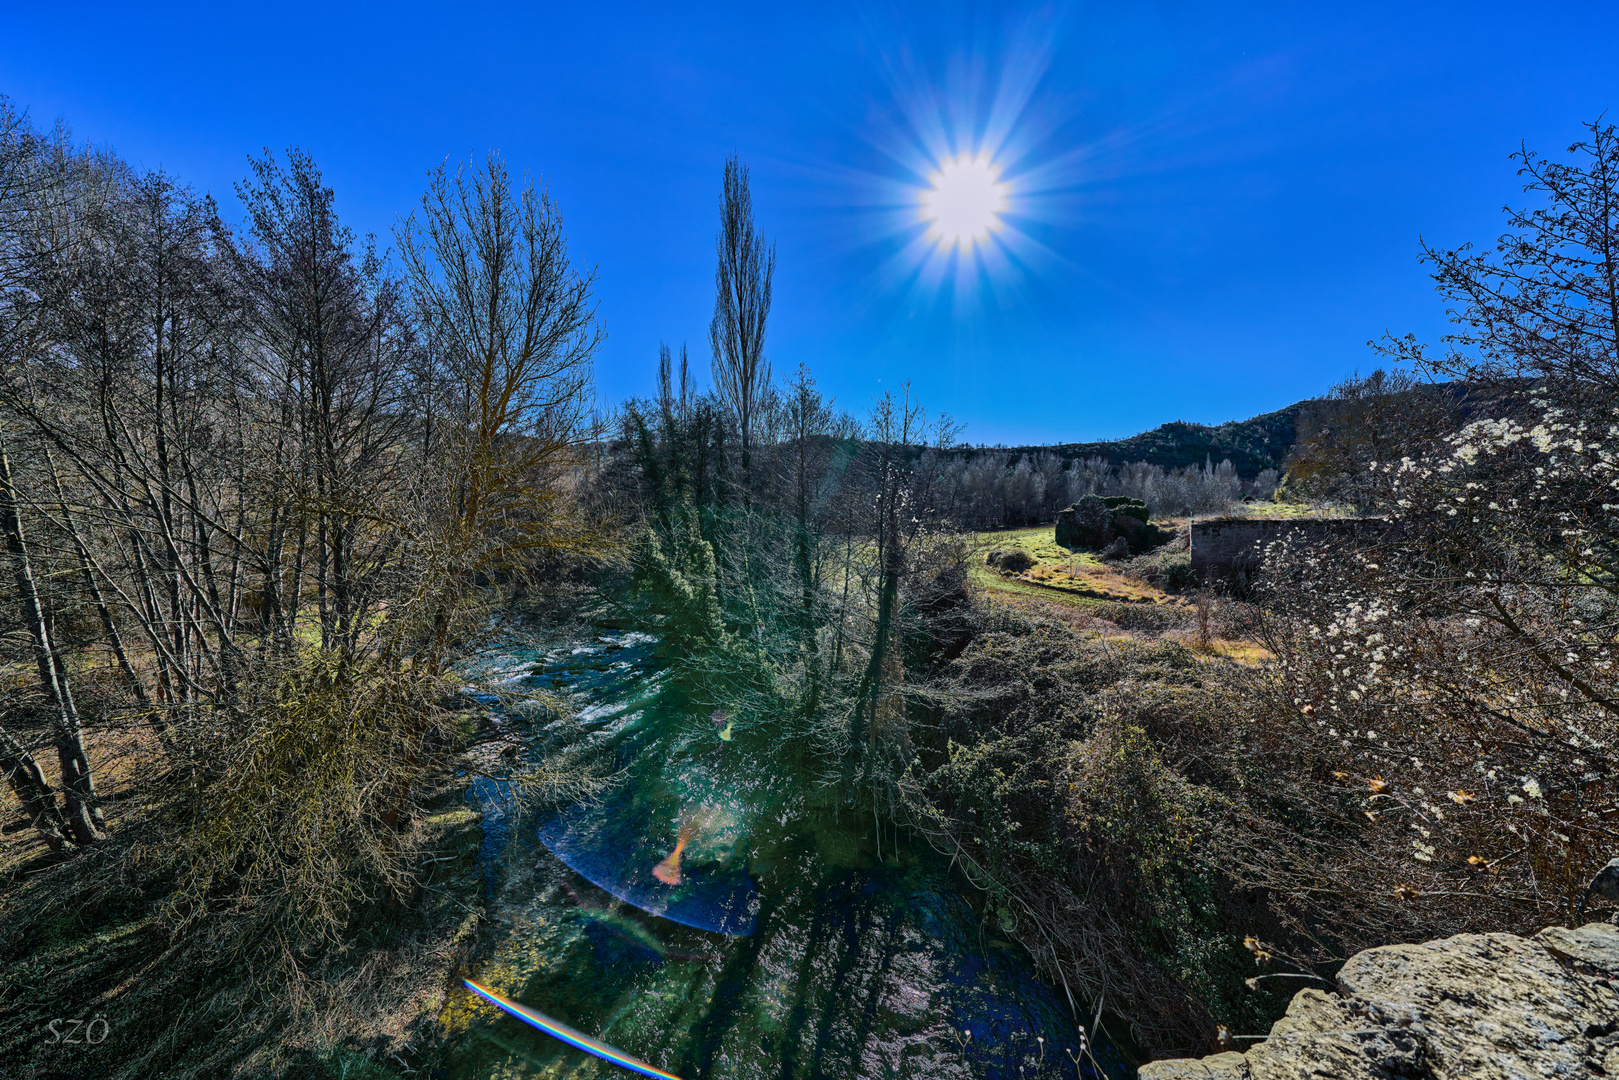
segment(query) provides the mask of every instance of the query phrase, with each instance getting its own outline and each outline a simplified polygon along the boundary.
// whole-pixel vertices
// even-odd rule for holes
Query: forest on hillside
[[[1061,443],[1048,447],[1007,447],[1002,451],[1015,456],[1051,452],[1065,461],[1087,460],[1100,457],[1116,463],[1143,462],[1172,472],[1214,461],[1230,461],[1239,475],[1249,480],[1268,469],[1281,471],[1296,440],[1296,426],[1300,412],[1309,408],[1310,402],[1301,402],[1244,420],[1211,425],[1174,421],[1127,438],[1086,442]]]
[[[519,705],[556,726],[517,759],[472,755],[492,740],[476,665],[494,644],[610,625],[654,640],[667,694],[756,773],[793,788],[804,815],[890,850],[902,834],[944,851],[1054,986],[1117,1019],[1143,1057],[1216,1048],[1277,1018],[1299,981],[1328,977],[1355,948],[1471,930],[1536,929],[1584,910],[1586,882],[1619,846],[1614,645],[1619,621],[1619,129],[1595,123],[1568,162],[1522,154],[1532,209],[1511,212],[1499,249],[1425,252],[1458,329],[1437,351],[1409,338],[1384,342],[1390,368],[1345,383],[1311,409],[1286,462],[1288,490],[1347,503],[1397,524],[1372,544],[1277,545],[1259,580],[1109,603],[1068,602],[989,574],[971,532],[1040,523],[1091,495],[1138,500],[1154,519],[1215,512],[1275,494],[1279,469],[1028,453],[957,452],[958,425],[897,390],[852,416],[824,396],[809,369],[773,372],[766,348],[776,255],[755,223],[747,167],[733,157],[721,177],[708,390],[683,349],[658,356],[656,394],[598,410],[590,392],[600,335],[591,273],[571,259],[558,206],[494,155],[437,169],[389,244],[351,234],[316,163],[298,151],[255,159],[238,187],[241,225],[178,181],[46,130],[0,108],[0,674],[0,762],[10,794],[0,909],[0,1055],[55,1076],[41,1050],[56,1003],[103,1010],[120,1037],[83,1061],[104,1076],[342,1075],[335,1047],[367,1045],[434,1067],[449,976],[478,962],[476,892],[436,885],[436,809],[480,776],[511,785],[533,808],[607,798],[624,769],[567,731],[567,704],[537,695]]]

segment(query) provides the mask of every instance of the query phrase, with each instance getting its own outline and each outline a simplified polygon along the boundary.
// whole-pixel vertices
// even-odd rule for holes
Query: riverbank
[[[109,840],[65,858],[51,855],[29,830],[12,832],[0,846],[0,1058],[8,1078],[38,1080],[257,1077],[293,1076],[315,1080],[396,1080],[434,1060],[437,1015],[482,919],[476,862],[482,836],[477,814],[466,804],[467,779],[454,768],[426,778],[420,791],[416,821],[420,889],[404,905],[377,904],[357,914],[341,940],[315,943],[296,977],[268,960],[275,943],[258,941],[246,955],[226,956],[216,948],[234,914],[217,911],[215,921],[177,933],[160,920],[170,882],[142,878],[144,848],[160,839],[154,820],[162,808],[141,802],[114,779],[106,787]]]
[[[1308,1076],[1328,1080],[1372,1080],[1392,1076],[1420,1076],[1437,1080],[1483,1079],[1532,1076],[1612,1076],[1619,1066],[1619,926],[1593,922],[1574,930],[1555,925],[1528,939],[1507,933],[1459,935],[1439,941],[1368,949],[1350,958],[1338,974],[1333,993],[1314,988],[1299,991],[1268,1037],[1256,1044],[1233,1032],[1231,1042],[1249,1048],[1204,1058],[1154,1061],[1139,1068],[1140,1080],[1291,1080]]]

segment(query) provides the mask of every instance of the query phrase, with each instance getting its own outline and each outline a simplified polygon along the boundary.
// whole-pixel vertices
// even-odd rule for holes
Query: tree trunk
[[[898,590],[904,567],[904,553],[900,544],[897,505],[898,496],[897,483],[891,482],[887,493],[881,533],[884,542],[880,547],[880,585],[878,614],[871,656],[863,676],[855,714],[855,727],[852,734],[856,744],[873,737],[885,670],[886,654],[891,647],[892,627],[898,605]]]
[[[46,457],[56,492],[63,525],[73,542],[87,591],[97,612],[109,645],[113,650],[120,672],[143,714],[147,715],[160,736],[167,732],[161,713],[154,708],[150,695],[130,660],[120,630],[102,591],[88,547],[69,509],[54,458],[47,449]]]
[[[0,729],[0,770],[4,771],[8,782],[34,827],[52,851],[59,851],[64,843],[65,824],[53,793],[35,759],[5,729]]]
[[[796,539],[795,562],[800,581],[800,627],[802,647],[805,655],[807,690],[804,702],[804,715],[812,718],[819,710],[822,672],[815,612],[816,584],[810,549],[811,543],[805,512],[801,510]]]
[[[104,821],[96,803],[92,776],[82,743],[79,720],[66,679],[66,672],[55,652],[50,630],[34,584],[10,463],[4,448],[0,446],[0,531],[4,532],[24,620],[33,639],[40,684],[51,706],[66,807],[65,819],[69,837],[77,844],[89,844],[103,839]]]

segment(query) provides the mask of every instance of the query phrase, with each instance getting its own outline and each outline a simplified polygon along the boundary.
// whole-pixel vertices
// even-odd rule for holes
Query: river
[[[537,652],[512,651],[489,662],[515,688],[545,689],[570,703],[569,716],[533,720],[493,706],[515,738],[537,745],[559,725],[576,725],[618,758],[626,779],[599,803],[554,814],[525,813],[500,785],[479,779],[469,795],[483,815],[482,866],[486,915],[473,979],[681,1078],[938,1078],[1132,1077],[1134,1064],[1104,1028],[1086,1045],[1065,992],[1040,979],[1026,951],[1006,937],[978,890],[927,845],[885,832],[880,859],[870,814],[853,814],[769,762],[746,722],[684,707],[665,686],[652,639],[635,633],[611,633]],[[468,993],[456,993],[445,1012],[450,1080],[628,1075],[508,1016]],[[687,838],[676,870],[668,859],[682,834]]]

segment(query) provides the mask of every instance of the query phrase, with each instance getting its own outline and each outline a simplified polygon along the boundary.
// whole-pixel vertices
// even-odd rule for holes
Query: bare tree
[[[0,527],[9,556],[19,602],[33,646],[40,686],[44,692],[53,727],[66,805],[63,817],[68,835],[77,844],[89,844],[101,839],[106,825],[96,801],[93,781],[82,738],[82,727],[72,694],[65,662],[56,645],[53,622],[40,597],[25,534],[11,464],[4,448],[0,443]],[[36,828],[41,817],[35,815]]]
[[[271,519],[263,602],[266,622],[280,629],[283,648],[299,606],[304,554],[312,556],[322,648],[354,650],[359,634],[358,612],[367,604],[365,594],[390,556],[396,533],[368,534],[362,523],[380,511],[378,495],[408,488],[399,473],[406,465],[394,451],[417,418],[405,405],[409,353],[415,342],[403,317],[401,289],[383,274],[381,261],[370,244],[356,260],[355,237],[336,221],[333,193],[308,155],[292,149],[285,169],[269,156],[253,162],[254,178],[237,186],[249,214],[255,247],[238,252],[237,265],[251,303],[247,307],[259,348],[248,351],[263,385],[275,395],[278,419],[262,457],[268,473],[261,488]],[[289,535],[296,554],[290,568],[284,561]]]
[[[741,460],[744,483],[751,481],[753,440],[760,405],[771,382],[770,367],[763,353],[775,265],[775,246],[767,248],[755,227],[747,167],[734,155],[725,164],[721,209],[721,226],[717,238],[716,301],[710,329],[715,385],[720,396],[736,419],[741,447]]]
[[[515,193],[503,160],[491,151],[481,168],[435,169],[418,218],[414,214],[397,233],[420,323],[432,337],[445,392],[439,395],[443,470],[428,504],[435,509],[422,521],[421,556],[439,566],[426,656],[434,671],[443,664],[455,597],[480,576],[517,570],[522,557],[547,551],[585,549],[594,537],[573,516],[565,478],[586,433],[592,357],[605,335],[594,314],[594,273],[575,269],[569,259],[560,213],[547,194],[528,183]]]
[[[6,442],[0,439],[0,527],[14,583],[18,613],[30,641],[56,751],[66,806],[60,809],[37,761],[8,733],[0,732],[0,764],[34,825],[50,847],[59,848],[64,838],[81,845],[102,840],[106,825],[96,794],[66,660],[58,647],[54,607],[39,589],[32,542],[24,529],[25,499],[18,490]],[[40,273],[72,240],[60,226],[72,216],[69,167],[75,163],[60,128],[53,138],[40,136],[0,97],[0,370],[9,376],[49,349],[51,314],[40,289]]]
[[[30,308],[25,282],[32,252],[30,220],[38,213],[41,203],[53,198],[50,187],[38,166],[39,138],[4,96],[0,96],[0,355],[9,357],[17,355],[22,346],[22,336]]]
[[[913,459],[919,450],[948,448],[960,428],[944,413],[930,424],[926,412],[907,384],[898,396],[887,390],[872,407],[869,434],[872,443],[866,464],[875,497],[869,533],[875,541],[876,607],[870,656],[857,690],[851,735],[856,746],[865,741],[874,745],[879,729],[895,719],[902,706],[898,695],[903,674],[895,627],[903,584],[909,572],[911,552],[919,536],[933,523],[931,499]]]
[[[814,716],[819,708],[823,665],[819,649],[817,602],[821,585],[820,545],[818,531],[822,483],[832,458],[832,434],[835,422],[830,402],[823,399],[807,367],[801,364],[788,386],[786,401],[787,454],[784,462],[785,486],[789,493],[793,526],[793,560],[799,587],[799,632],[806,670],[803,708],[806,716]]]

